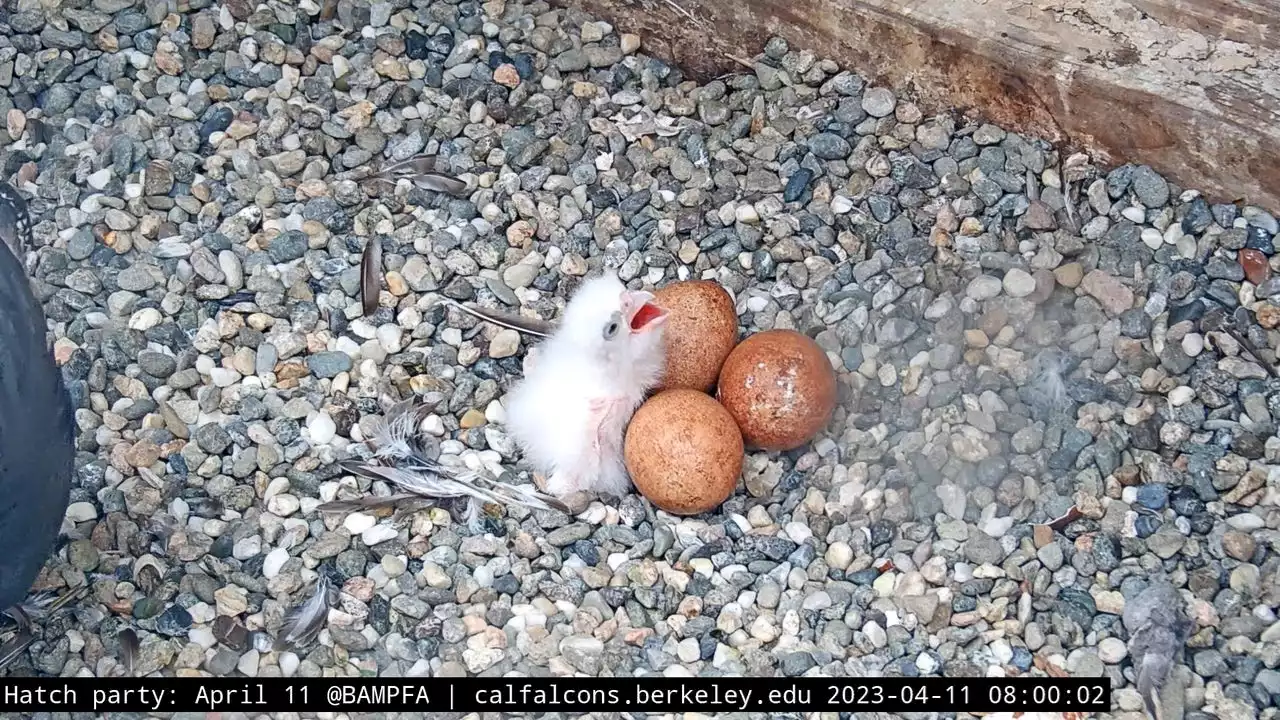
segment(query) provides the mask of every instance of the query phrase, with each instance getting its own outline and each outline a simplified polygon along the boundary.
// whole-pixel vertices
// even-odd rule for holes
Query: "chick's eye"
[[[603,330],[603,335],[604,339],[609,340],[613,339],[617,334],[620,328],[620,322],[615,318],[606,324]]]

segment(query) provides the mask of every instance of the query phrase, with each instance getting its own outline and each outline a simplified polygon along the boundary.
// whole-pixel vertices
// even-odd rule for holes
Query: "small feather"
[[[1069,353],[1051,347],[1040,352],[1031,363],[1031,375],[1018,393],[1024,402],[1029,405],[1036,419],[1046,419],[1056,414],[1067,412],[1074,413],[1068,382],[1069,376],[1079,364],[1079,360]]]
[[[326,576],[322,574],[317,580],[310,597],[289,612],[273,646],[276,651],[303,647],[313,641],[319,634],[327,620],[330,603],[330,584]]]
[[[421,189],[437,192],[443,192],[455,195],[460,195],[464,193],[467,187],[466,183],[455,178],[440,174],[431,173],[416,175],[409,179]]]
[[[0,670],[5,669],[17,659],[33,643],[35,638],[32,634],[25,632],[20,632],[6,643],[0,647]]]
[[[140,652],[140,646],[139,639],[135,631],[129,628],[119,631],[117,638],[119,646],[119,658],[126,675],[134,676],[137,658]]]
[[[1074,183],[1067,179],[1064,186],[1064,192],[1065,198],[1064,209],[1069,222],[1067,228],[1074,233],[1078,228],[1078,222],[1076,218],[1074,206],[1075,200]]]
[[[225,509],[225,505],[220,499],[208,497],[199,497],[188,501],[190,508],[192,514],[200,517],[209,518],[219,518],[223,513]]]
[[[568,507],[555,498],[525,487],[506,483],[463,468],[450,468],[424,458],[417,458],[415,462],[403,467],[392,467],[360,463],[343,463],[343,467],[354,473],[373,479],[381,479],[413,493],[432,498],[472,497],[483,502],[501,505],[510,504],[525,506],[531,509],[553,509],[570,514]]]
[[[373,314],[377,311],[382,281],[382,245],[378,237],[372,237],[367,241],[361,264],[361,293],[364,315],[368,316]]]
[[[452,300],[445,300],[446,304],[478,319],[496,325],[540,338],[549,338],[555,328],[554,324],[549,322],[538,319],[526,318],[518,315],[490,309],[465,305]]]
[[[1162,715],[1158,692],[1166,684],[1195,625],[1187,614],[1184,602],[1178,590],[1166,581],[1158,580],[1152,583],[1125,606],[1121,619],[1129,635],[1128,648],[1134,664],[1136,688],[1143,700],[1150,717],[1159,720]]]
[[[414,494],[402,493],[388,496],[372,496],[347,500],[337,500],[322,504],[315,508],[319,512],[348,513],[375,510],[399,505],[407,501],[424,499]]]
[[[422,189],[459,195],[464,194],[468,184],[458,179],[436,171],[436,156],[420,155],[386,166],[373,177],[395,184],[400,179],[407,179]]]
[[[48,143],[50,137],[50,133],[48,125],[40,119],[29,119],[28,123],[29,139],[32,144]]]
[[[43,591],[30,597],[18,606],[20,610],[28,618],[32,620],[40,620],[48,617],[70,603],[78,599],[88,592],[89,586],[85,585],[70,590],[60,595],[52,591]]]
[[[241,303],[249,303],[254,301],[255,297],[255,293],[248,291],[241,291],[232,294],[215,302],[221,307],[232,307]]]
[[[475,504],[469,509],[472,528],[478,527],[478,508],[487,503],[497,505],[519,505],[532,509],[557,510],[570,514],[569,508],[555,498],[525,486],[520,486],[464,468],[449,467],[425,456],[418,442],[420,421],[426,409],[405,400],[390,407],[372,429],[368,444],[373,451],[374,462],[352,459],[340,461],[338,465],[343,471],[372,480],[381,480],[417,497],[428,500],[468,498]],[[381,506],[385,501],[381,498],[369,500]],[[340,505],[339,510],[352,506]]]
[[[388,409],[383,417],[374,427],[369,442],[375,451],[375,456],[381,458],[395,458],[406,459],[416,455],[415,441],[418,434],[418,427],[424,415],[424,409],[406,401],[397,404]]]
[[[417,174],[436,172],[436,166],[437,156],[424,154],[414,156],[407,159],[389,164],[382,168],[380,172],[383,176],[406,177]]]

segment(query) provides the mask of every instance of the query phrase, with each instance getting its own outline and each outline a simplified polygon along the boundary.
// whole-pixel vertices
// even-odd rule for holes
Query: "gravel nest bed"
[[[700,85],[640,51],[641,38],[543,2],[252,3],[247,0],[20,0],[0,20],[0,95],[4,172],[29,198],[35,226],[34,286],[46,310],[77,411],[79,469],[61,543],[36,589],[91,586],[86,600],[38,625],[38,639],[9,673],[108,676],[118,672],[117,631],[132,626],[142,639],[137,674],[280,676],[723,675],[991,675],[1053,672],[1112,678],[1117,716],[1139,717],[1120,611],[1156,575],[1184,589],[1196,624],[1166,717],[1273,718],[1279,697],[1280,385],[1272,369],[1280,337],[1277,219],[1256,206],[1213,204],[1140,165],[1100,170],[1087,158],[956,115],[925,117],[914,103],[775,37],[744,71]],[[335,468],[373,428],[383,395],[414,397],[432,409],[423,426],[433,451],[520,468],[501,405],[529,341],[436,305],[440,296],[553,319],[582,278],[606,266],[637,288],[690,278],[714,278],[733,293],[743,331],[791,327],[814,337],[837,367],[842,400],[828,429],[810,446],[788,454],[749,454],[741,488],[715,513],[681,520],[635,496],[587,503],[576,516],[510,508],[474,534],[446,507],[391,517],[317,514],[319,502],[377,490]],[[465,198],[356,180],[362,169],[428,152],[470,186]],[[285,614],[323,573],[342,591],[318,641],[288,652],[271,649]],[[382,242],[387,281],[377,313],[361,318],[358,267],[366,241]]]

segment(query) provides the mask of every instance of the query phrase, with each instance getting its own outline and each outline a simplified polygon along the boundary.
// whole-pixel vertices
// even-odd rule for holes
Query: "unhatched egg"
[[[764,450],[781,451],[793,449],[811,440],[829,421],[837,401],[837,385],[834,370],[824,351],[809,337],[791,330],[770,330],[751,336],[738,345],[725,361],[718,382],[717,397],[737,423],[747,444]]]
[[[726,410],[707,394],[690,389],[674,389],[658,393],[643,404],[634,415],[627,429],[624,445],[624,458],[629,473],[638,490],[658,507],[672,514],[693,515],[708,511],[720,505],[734,490],[742,468],[744,445],[738,426]]]
[[[709,391],[715,383],[724,362],[736,343],[738,335],[737,317],[732,298],[720,284],[710,281],[692,280],[672,284],[655,291],[655,304],[668,311],[664,336],[666,348],[666,370],[660,387],[664,389],[681,388]]]

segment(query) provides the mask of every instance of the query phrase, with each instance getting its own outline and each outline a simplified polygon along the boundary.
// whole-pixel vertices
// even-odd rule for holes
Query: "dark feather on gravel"
[[[1193,624],[1187,615],[1184,601],[1177,589],[1165,581],[1155,581],[1124,606],[1122,620],[1129,637],[1129,652],[1133,659],[1137,688],[1152,718],[1158,720],[1162,717],[1159,701],[1159,691],[1167,681],[1193,629]]]

